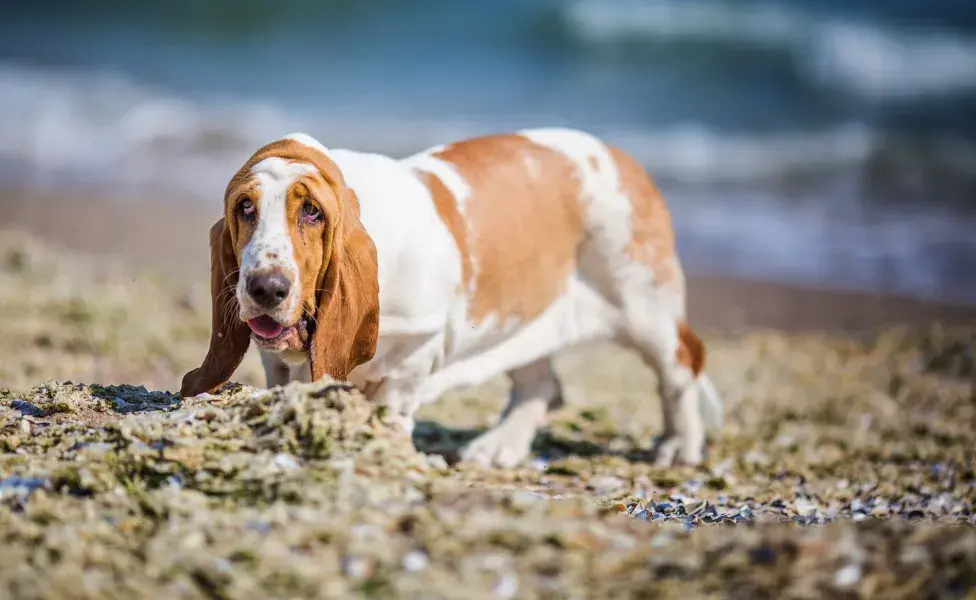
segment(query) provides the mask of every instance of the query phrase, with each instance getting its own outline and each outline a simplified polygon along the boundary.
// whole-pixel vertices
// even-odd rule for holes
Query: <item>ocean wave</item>
[[[905,295],[922,298],[970,304],[976,302],[976,283],[969,275],[976,267],[976,240],[972,235],[976,219],[941,206],[925,205],[899,209],[862,207],[838,213],[838,207],[816,195],[794,198],[787,204],[779,198],[751,190],[740,192],[675,192],[668,195],[683,263],[696,273],[739,276],[806,285]]]
[[[453,139],[523,127],[544,126],[548,123],[470,118],[411,118],[362,108],[329,106],[318,112],[295,111],[256,101],[197,102],[105,72],[46,70],[0,64],[0,154],[26,166],[13,175],[32,185],[65,178],[98,184],[179,188],[206,196],[221,193],[228,177],[257,147],[291,131],[306,131],[330,145],[401,156]],[[734,134],[690,122],[661,129],[599,128],[591,131],[631,152],[660,179],[694,184],[771,181],[818,172],[855,172],[892,147],[885,134],[855,122],[812,131]],[[953,138],[925,147],[927,161],[944,162],[954,169],[963,150],[974,156],[973,144]]]
[[[638,132],[632,130],[608,131],[603,136],[631,152],[657,176],[689,183],[748,182],[774,179],[794,174],[855,167],[869,158],[877,148],[879,137],[864,125],[848,124],[825,130],[794,133],[748,134],[721,133],[698,125],[690,124],[673,126],[665,130]]]
[[[845,193],[819,190],[804,202],[784,202],[783,197],[761,193],[766,180],[781,181],[795,174],[826,174],[816,178],[832,182],[831,173],[858,173],[890,148],[883,134],[857,123],[813,132],[737,135],[722,133],[700,125],[690,124],[657,131],[627,129],[594,131],[637,156],[667,189],[682,244],[689,245],[689,262],[697,269],[812,283],[867,284],[876,289],[945,297],[976,298],[976,290],[958,286],[961,269],[976,268],[971,258],[960,267],[959,257],[973,257],[972,224],[947,206],[925,205],[917,212],[899,218],[891,207],[867,208],[856,191]],[[330,146],[354,148],[400,156],[452,139],[512,128],[507,124],[483,120],[415,119],[337,110],[334,106],[317,113],[295,112],[262,102],[200,102],[105,72],[46,70],[0,64],[0,183],[59,191],[74,182],[111,190],[116,196],[149,199],[168,193],[176,200],[218,202],[229,177],[257,147],[292,131],[305,130]],[[968,169],[969,182],[975,180],[976,150],[966,141],[951,140],[940,146],[953,169]],[[926,148],[929,160],[937,160],[940,149]]]
[[[58,185],[65,180],[91,184],[181,191],[191,195],[211,197],[222,192],[227,180],[245,159],[260,146],[292,131],[308,131],[334,143],[371,150],[404,152],[414,149],[414,144],[433,144],[459,132],[447,121],[431,124],[393,122],[330,111],[327,117],[286,110],[272,103],[256,101],[192,101],[166,91],[145,86],[115,73],[85,70],[42,69],[0,64],[0,154],[24,166],[11,175],[24,185]]]
[[[802,74],[814,85],[876,101],[889,99],[896,100],[947,93],[976,91],[976,38],[945,30],[930,28],[906,28],[811,13],[782,4],[762,3],[733,3],[721,0],[684,1],[680,0],[574,0],[563,5],[559,19],[574,38],[586,44],[602,45],[634,42],[650,44],[701,43],[730,45],[778,50],[788,53]]]
[[[942,32],[904,32],[894,33],[863,25],[834,23],[823,25],[818,34],[801,54],[808,72],[825,86],[844,91],[851,91],[871,99],[902,99],[921,96],[931,96],[949,92],[976,91],[976,40]]]
[[[718,2],[697,2],[646,0],[575,0],[564,5],[562,18],[580,37],[588,41],[608,43],[626,40],[665,42],[688,40],[761,43],[778,45],[786,42],[800,30],[802,23],[798,14],[772,4],[741,5]]]

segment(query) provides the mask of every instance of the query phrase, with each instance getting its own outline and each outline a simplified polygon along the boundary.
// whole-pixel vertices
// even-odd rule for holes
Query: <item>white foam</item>
[[[831,24],[823,26],[805,55],[810,72],[825,86],[856,94],[874,100],[891,99],[896,100],[938,94],[949,91],[976,90],[976,40],[938,31],[900,32],[896,34],[858,24]]]
[[[809,285],[901,294],[923,298],[971,303],[976,301],[976,281],[959,274],[976,267],[976,239],[972,235],[976,219],[935,206],[893,207],[841,207],[816,194],[786,201],[754,192],[692,193],[679,191],[668,195],[684,260],[697,272],[740,276]]]
[[[30,167],[19,176],[28,184],[44,184],[66,176],[88,183],[159,187],[208,198],[222,195],[227,179],[256,148],[291,131],[306,131],[332,148],[346,147],[403,156],[433,145],[490,131],[513,130],[509,122],[468,120],[392,118],[381,114],[348,115],[331,107],[319,114],[289,112],[268,104],[245,102],[212,104],[195,102],[118,77],[97,73],[32,70],[0,64],[0,154]],[[868,128],[852,124],[821,131],[759,135],[731,135],[693,124],[677,125],[660,131],[604,128],[592,131],[632,152],[659,176],[691,182],[708,182],[776,177],[798,169],[806,170],[855,164],[868,158],[875,149],[875,136]],[[546,124],[533,120],[520,125],[541,126]]]
[[[586,43],[604,44],[633,39],[653,43],[698,42],[770,47],[788,52],[800,70],[813,84],[878,101],[976,89],[976,39],[940,29],[906,29],[853,21],[842,21],[782,5],[759,2],[733,3],[713,0],[576,0],[566,5],[563,16],[572,31]]]
[[[781,7],[761,4],[734,4],[697,0],[577,0],[566,4],[564,16],[567,23],[582,37],[591,41],[608,42],[629,38],[636,38],[654,41],[698,40],[778,44],[786,42],[801,29],[802,23],[796,14]]]
[[[183,191],[191,196],[210,198],[221,195],[228,178],[255,149],[292,131],[304,131],[331,148],[348,148],[404,156],[438,144],[491,131],[547,126],[545,120],[493,119],[401,118],[378,113],[348,114],[330,106],[318,113],[288,111],[261,102],[211,103],[196,102],[116,76],[93,72],[31,69],[0,64],[0,154],[13,163],[27,166],[17,174],[24,184],[56,183],[64,177],[96,184],[158,187]],[[589,130],[634,154],[656,177],[690,183],[744,182],[782,178],[796,172],[856,170],[885,148],[886,138],[863,124],[849,123],[818,130],[739,134],[724,132],[693,123],[677,123],[659,130],[603,127]],[[929,150],[934,161],[976,155],[973,143],[962,140],[949,140]]]
[[[259,105],[204,106],[134,83],[116,75],[88,71],[38,70],[0,64],[0,155],[22,160],[30,169],[20,175],[29,183],[43,185],[64,176],[94,184],[155,186],[199,191],[203,195],[219,194],[247,151],[282,130],[282,115]]]
[[[0,156],[27,167],[14,174],[25,185],[56,185],[66,179],[98,185],[145,187],[182,192],[197,198],[221,197],[228,178],[252,152],[260,146],[292,131],[308,131],[334,145],[405,153],[422,146],[465,134],[472,128],[445,120],[434,123],[405,122],[375,115],[350,115],[329,109],[327,116],[288,111],[271,104],[254,101],[218,102],[194,102],[114,74],[100,72],[39,69],[0,63]]]
[[[878,136],[861,124],[848,124],[825,130],[793,133],[745,134],[720,133],[694,124],[686,124],[655,132],[608,131],[605,137],[630,151],[657,176],[671,178],[690,183],[745,182],[760,179],[771,179],[797,171],[806,171],[855,166],[869,158],[876,149]]]
[[[188,200],[219,202],[229,177],[256,148],[291,131],[306,131],[331,148],[349,147],[403,156],[437,144],[493,130],[546,126],[539,121],[516,124],[478,121],[410,120],[374,114],[345,115],[330,107],[322,113],[293,113],[259,102],[199,103],[112,75],[77,71],[42,71],[0,64],[0,173],[13,175],[17,184],[63,188],[66,179],[135,191],[147,188],[150,197],[169,190]],[[761,184],[748,187],[753,191],[692,198],[686,191],[666,189],[681,240],[706,256],[696,269],[711,265],[724,272],[807,282],[831,282],[932,296],[976,299],[976,291],[940,263],[952,250],[939,250],[937,243],[975,254],[972,224],[930,205],[913,214],[895,214],[885,209],[863,218],[831,214],[839,202],[857,206],[857,193],[827,193],[799,205],[756,193]],[[766,178],[777,180],[795,171],[835,170],[855,174],[879,152],[887,152],[885,138],[862,125],[852,124],[819,131],[734,135],[688,124],[657,131],[596,129],[592,131],[634,154],[660,180],[707,184],[724,190],[723,182],[751,183]],[[960,140],[947,140],[930,148],[932,161],[956,160],[956,168],[973,170],[974,145]]]

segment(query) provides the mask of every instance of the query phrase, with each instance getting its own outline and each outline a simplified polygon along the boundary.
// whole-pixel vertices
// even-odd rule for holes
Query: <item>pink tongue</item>
[[[248,324],[253,332],[264,338],[273,338],[278,336],[284,329],[281,325],[268,316],[263,316],[248,321]]]

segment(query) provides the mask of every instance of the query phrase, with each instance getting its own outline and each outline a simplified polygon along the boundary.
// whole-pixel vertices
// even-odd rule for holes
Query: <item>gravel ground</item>
[[[557,361],[569,404],[536,441],[533,462],[509,471],[487,471],[452,463],[457,448],[495,420],[507,389],[504,380],[453,393],[423,411],[413,444],[391,433],[357,392],[338,381],[263,391],[258,360],[250,355],[235,380],[217,396],[181,402],[169,392],[206,351],[209,306],[205,287],[186,291],[146,272],[132,273],[108,261],[67,254],[17,233],[0,233],[0,386],[0,458],[0,598],[250,598],[261,597],[552,598],[669,597],[778,598],[976,598],[976,456],[976,328],[895,328],[854,336],[756,331],[729,337],[702,332],[711,350],[708,370],[728,405],[727,425],[713,440],[703,468],[655,469],[648,453],[660,424],[653,377],[631,353],[604,344],[569,352]]]

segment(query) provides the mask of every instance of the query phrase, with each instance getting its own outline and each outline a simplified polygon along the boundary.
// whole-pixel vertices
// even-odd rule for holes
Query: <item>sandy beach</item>
[[[453,393],[424,410],[413,446],[385,431],[357,392],[325,382],[262,393],[263,376],[253,351],[226,390],[215,398],[181,402],[170,393],[204,354],[209,333],[206,231],[221,209],[218,201],[205,209],[177,201],[144,202],[0,192],[0,513],[0,598],[486,597],[861,598],[971,597],[976,589],[976,463],[976,308],[731,279],[689,277],[691,321],[710,347],[708,370],[728,406],[727,425],[713,434],[707,463],[699,468],[655,469],[648,451],[661,426],[653,376],[632,354],[614,346],[596,345],[564,353],[556,363],[569,403],[536,441],[533,462],[511,471],[485,471],[451,464],[454,449],[494,421],[507,393],[503,379]]]

